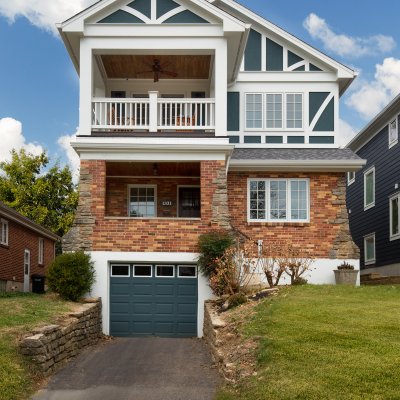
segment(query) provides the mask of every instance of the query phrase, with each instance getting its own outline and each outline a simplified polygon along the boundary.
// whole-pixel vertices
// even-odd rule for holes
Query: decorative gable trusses
[[[181,24],[207,24],[209,21],[189,10],[185,7],[172,0],[135,0],[121,7],[106,17],[100,19],[97,23],[128,24],[160,24],[164,23]]]
[[[245,71],[266,71],[270,72],[293,71],[308,71],[313,72],[320,71],[324,71],[323,66],[317,66],[315,61],[311,62],[305,55],[301,56],[294,50],[280,41],[263,34],[254,29],[251,29],[246,48],[243,69]]]

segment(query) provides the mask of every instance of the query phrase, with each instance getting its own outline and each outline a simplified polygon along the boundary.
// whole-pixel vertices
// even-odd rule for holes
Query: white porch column
[[[158,124],[158,96],[159,92],[157,91],[149,91],[149,132],[157,132]]]
[[[215,134],[217,136],[227,136],[227,44],[225,40],[220,40],[215,50],[215,70],[214,74],[215,84],[215,127],[216,125]]]
[[[93,59],[92,50],[85,39],[82,39],[80,49],[80,94],[79,125],[79,135],[91,136],[92,112],[92,85],[93,87],[92,69]]]

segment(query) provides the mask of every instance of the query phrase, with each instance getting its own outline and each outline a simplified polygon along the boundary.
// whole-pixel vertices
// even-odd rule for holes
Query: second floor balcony
[[[122,132],[130,132],[135,133],[148,132],[153,133],[184,132],[213,133],[215,129],[215,98],[162,98],[157,91],[149,91],[147,97],[139,98],[104,98],[96,97],[92,99],[92,131],[96,131],[105,133]]]

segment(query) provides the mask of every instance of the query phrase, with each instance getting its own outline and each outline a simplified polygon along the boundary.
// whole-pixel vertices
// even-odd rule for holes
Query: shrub
[[[295,285],[306,285],[308,283],[307,279],[303,278],[304,277],[299,277],[295,279],[292,284]]]
[[[236,307],[247,302],[248,299],[244,293],[239,292],[229,297],[228,301],[229,305],[229,309],[232,308]]]
[[[354,266],[350,264],[345,261],[344,262],[336,268],[339,270],[354,270]]]
[[[67,253],[57,256],[56,258],[50,266],[47,278],[49,288],[53,291],[59,294],[62,298],[73,301],[76,301],[91,290],[91,288],[95,280],[95,271],[90,256],[82,252],[78,252],[74,253]]]
[[[200,255],[198,262],[199,267],[201,272],[208,277],[209,277],[216,273],[217,264],[216,260],[220,258],[224,255],[225,250],[234,245],[234,238],[229,232],[221,230],[215,230],[209,232],[205,234],[200,235],[199,239],[198,244]]]

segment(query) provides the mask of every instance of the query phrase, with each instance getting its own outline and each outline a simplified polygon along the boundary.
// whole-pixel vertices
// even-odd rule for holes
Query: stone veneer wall
[[[46,373],[53,372],[63,365],[64,362],[75,356],[85,347],[96,343],[102,335],[101,306],[101,302],[98,298],[93,300],[85,300],[88,304],[82,304],[80,311],[69,313],[67,318],[62,325],[51,325],[35,329],[32,333],[25,336],[20,343],[20,350],[23,355],[30,356],[41,372]]]
[[[359,250],[351,238],[345,199],[346,193],[345,178],[343,173],[266,173],[230,172],[228,176],[228,199],[232,225],[253,240],[264,240],[276,245],[283,245],[289,242],[295,246],[309,252],[313,258],[342,259],[359,259]],[[310,223],[247,222],[247,184],[248,178],[310,178]]]
[[[138,219],[108,216],[106,210],[106,162],[99,160],[81,160],[81,169],[80,199],[73,227],[63,240],[63,251],[74,251],[78,250],[93,251],[150,252],[196,252],[198,236],[211,229],[230,228],[227,201],[227,187],[225,161],[201,161],[200,173],[201,201],[201,219],[154,218],[150,219],[142,218]],[[123,196],[128,196],[126,191]]]

